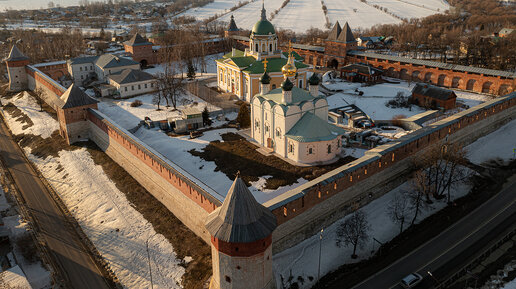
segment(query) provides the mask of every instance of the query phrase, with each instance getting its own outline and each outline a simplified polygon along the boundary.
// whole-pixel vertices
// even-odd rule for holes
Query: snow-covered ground
[[[504,285],[505,286],[500,289],[516,289],[516,279],[513,280]]]
[[[216,76],[216,70],[217,66],[215,60],[222,58],[223,53],[217,53],[219,54],[206,55],[205,60],[206,69],[203,73],[201,65],[199,57],[193,60],[193,64],[196,69],[196,79],[203,79],[203,78]],[[161,72],[163,72],[165,68],[162,64],[155,65],[155,67],[146,69],[144,71],[151,74],[156,75]],[[176,72],[179,73],[181,72],[181,68],[183,68],[183,72],[187,73],[186,72],[186,68],[183,63],[181,66],[177,63],[172,64],[176,68]]]
[[[289,29],[297,32],[302,33],[311,28],[317,28],[325,30],[326,21],[325,18],[320,0],[290,0],[290,2],[276,15],[272,21],[276,28]]]
[[[3,220],[5,225],[10,231],[10,239],[12,240],[13,252],[16,257],[18,264],[25,274],[30,284],[33,288],[51,288],[51,279],[50,272],[44,267],[42,263],[38,261],[34,263],[30,262],[23,257],[22,250],[25,249],[19,247],[15,240],[29,234],[29,227],[27,223],[23,221],[19,215],[13,215],[15,216],[4,217]]]
[[[176,259],[173,247],[161,234],[156,234],[151,224],[145,220],[143,216],[133,208],[125,196],[106,175],[101,166],[95,164],[86,148],[73,151],[60,151],[57,157],[38,158],[30,153],[30,148],[25,148],[26,153],[56,190],[65,204],[70,210],[81,226],[83,230],[110,265],[122,284],[127,288],[150,288],[149,260],[146,248],[147,241],[152,269],[154,288],[179,288],[184,269],[180,264],[181,260]],[[39,112],[33,102],[24,110],[32,112],[34,127],[31,131],[38,132],[51,132],[57,128],[57,120],[37,121],[45,118],[46,112]],[[17,127],[16,120],[8,119],[9,126]],[[27,132],[13,130],[14,134]]]
[[[401,20],[388,13],[392,13],[398,17],[407,19],[424,17],[434,14],[443,12],[451,7],[444,1],[438,0],[369,0],[365,3],[359,0],[349,0],[344,3],[340,0],[323,0],[328,10],[328,17],[331,25],[338,21],[342,24],[347,21],[352,29],[369,28],[378,24],[388,24],[401,23]],[[323,12],[321,0],[292,0],[278,12],[272,21],[277,29],[290,29],[298,33],[303,33],[312,27],[326,30],[326,18]],[[200,8],[193,8],[182,14],[195,17],[201,21],[217,14],[228,13],[217,19],[217,21],[229,22],[231,14],[234,15],[237,26],[243,29],[250,29],[259,20],[262,1],[255,1],[230,12],[229,8],[234,7],[238,1],[224,0],[214,0],[216,1]],[[283,1],[265,0],[265,6],[269,20],[270,14],[281,7]],[[377,5],[382,9],[387,9],[387,12],[372,6]]]
[[[401,83],[385,83],[362,87],[360,83],[352,83],[344,81],[338,81],[334,83],[327,82],[323,84],[329,89],[341,91],[332,95],[327,98],[330,109],[351,104],[355,104],[374,120],[389,120],[398,115],[404,115],[408,117],[424,112],[425,110],[417,106],[412,106],[412,109],[404,108],[390,108],[385,106],[385,103],[394,98],[398,92],[402,92],[406,96],[410,96],[412,90],[415,84],[397,80]],[[470,106],[474,106],[490,99],[488,96],[469,92],[459,91],[454,91],[457,95],[457,101],[462,102]],[[354,89],[365,92],[362,96],[359,96]]]
[[[22,115],[14,119],[9,113],[4,114],[6,117],[11,129],[14,134],[31,134],[40,136],[43,138],[48,138],[55,131],[59,129],[59,123],[56,121],[46,113],[41,113],[38,105],[34,98],[30,96],[27,92],[21,92],[9,100],[2,100],[4,104],[11,103],[13,104],[32,120],[35,125],[29,127],[26,123],[21,122]]]
[[[382,24],[392,24],[401,23],[401,20],[394,17],[369,5],[358,0],[348,0],[344,6],[341,0],[324,0],[325,3],[328,9],[328,16],[331,23],[336,23],[338,20],[342,27],[347,21],[351,28],[352,29],[365,28],[369,28],[375,25]],[[398,3],[399,9],[402,11],[410,7],[405,6],[412,6],[399,2]],[[409,14],[409,11],[405,12]]]
[[[251,30],[255,23],[260,20],[261,15],[260,13],[262,6],[262,1],[256,1],[245,5],[234,11],[230,12],[223,16],[218,18],[217,21],[229,23],[232,14],[234,16],[237,26],[241,29],[247,30]],[[264,5],[267,12],[267,16],[270,20],[270,13],[281,7],[283,1],[273,0],[264,0]]]
[[[512,120],[512,121],[499,128],[499,129],[485,136],[480,138],[466,147],[470,161],[476,164],[480,164],[487,161],[497,159],[503,160],[505,162],[511,161],[515,159],[516,151],[516,120]]]
[[[240,0],[217,0],[213,2],[206,5],[202,7],[198,7],[190,9],[185,12],[178,15],[179,16],[191,16],[195,17],[199,20],[203,20],[213,16],[216,14],[220,15],[230,11],[228,10],[238,4]],[[259,14],[259,9],[258,12]]]
[[[336,233],[337,229],[350,215],[345,217],[324,229],[321,247],[321,263],[320,270],[322,276],[336,269],[340,266],[347,263],[353,263],[369,257],[375,253],[378,248],[378,244],[371,238],[375,238],[383,243],[392,240],[399,232],[399,225],[391,221],[388,213],[388,209],[389,204],[396,194],[411,189],[410,183],[406,182],[383,196],[375,200],[361,209],[367,215],[367,219],[371,227],[369,233],[370,239],[367,244],[363,249],[357,248],[358,259],[351,259],[352,250],[352,246],[340,248],[336,246]],[[300,243],[278,254],[274,255],[273,262],[278,288],[283,288],[280,286],[281,274],[286,281],[290,274],[294,277],[295,282],[300,275],[304,280],[304,284],[299,284],[301,288],[309,288],[313,286],[317,280],[320,236],[316,234]],[[447,206],[445,201],[435,202],[429,207],[423,209],[417,219],[418,222]],[[453,199],[461,197],[468,193],[470,189],[469,185],[463,184],[454,189],[452,193]],[[309,281],[309,277],[313,277],[313,281]],[[409,224],[405,224],[405,229]]]

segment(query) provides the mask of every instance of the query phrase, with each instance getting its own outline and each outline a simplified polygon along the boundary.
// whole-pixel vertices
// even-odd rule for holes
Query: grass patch
[[[216,171],[221,171],[227,175],[231,180],[239,170],[243,180],[248,184],[257,180],[263,176],[268,175],[273,176],[267,180],[265,189],[276,189],[281,186],[286,186],[296,183],[299,178],[303,178],[307,180],[311,180],[352,161],[357,158],[349,156],[340,159],[335,163],[327,165],[304,167],[293,165],[275,156],[266,156],[256,151],[257,146],[249,142],[243,137],[235,133],[226,133],[221,136],[224,141],[213,141],[208,145],[201,152],[194,149],[189,151],[192,155],[197,156],[207,161],[213,161],[217,166]]]

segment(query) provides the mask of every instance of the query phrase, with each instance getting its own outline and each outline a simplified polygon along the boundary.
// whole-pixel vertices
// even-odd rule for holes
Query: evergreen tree
[[[207,106],[205,106],[203,112],[202,110],[203,125],[206,126],[210,126],[212,123],[211,119],[209,117],[209,112],[207,108]]]
[[[195,68],[193,65],[192,61],[188,61],[187,68],[187,77],[190,81],[191,80],[195,79],[196,75]]]
[[[240,107],[238,115],[236,120],[240,125],[240,127],[245,128],[249,127],[251,123],[250,122],[250,113],[248,105],[246,103],[242,103]]]

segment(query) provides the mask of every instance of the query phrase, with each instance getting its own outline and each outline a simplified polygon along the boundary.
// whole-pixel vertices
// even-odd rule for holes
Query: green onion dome
[[[259,81],[263,84],[270,84],[271,78],[266,71],[265,71],[261,77],[260,76]]]
[[[291,82],[289,78],[285,78],[287,79],[283,82],[282,81],[281,88],[285,91],[290,91],[292,90],[294,86],[292,82]]]

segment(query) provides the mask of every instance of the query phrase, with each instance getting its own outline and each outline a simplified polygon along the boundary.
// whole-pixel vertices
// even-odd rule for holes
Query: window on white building
[[[282,129],[278,128],[276,130],[276,137],[281,138],[281,130]]]
[[[259,128],[260,122],[259,124],[259,120],[255,120],[255,128]]]
[[[330,143],[327,148],[327,153],[330,154],[331,154],[332,150],[331,145]]]
[[[132,91],[134,91],[134,85],[131,86]]]
[[[310,147],[308,150],[308,154],[313,154],[313,148]]]
[[[288,151],[289,153],[293,153],[294,151],[294,145],[291,141],[288,146]]]
[[[144,84],[144,88],[147,89],[147,84]]]
[[[125,89],[126,93],[128,89],[126,86]]]
[[[80,67],[80,71],[83,71],[82,67]]]
[[[138,90],[141,90],[141,84],[138,84]]]

